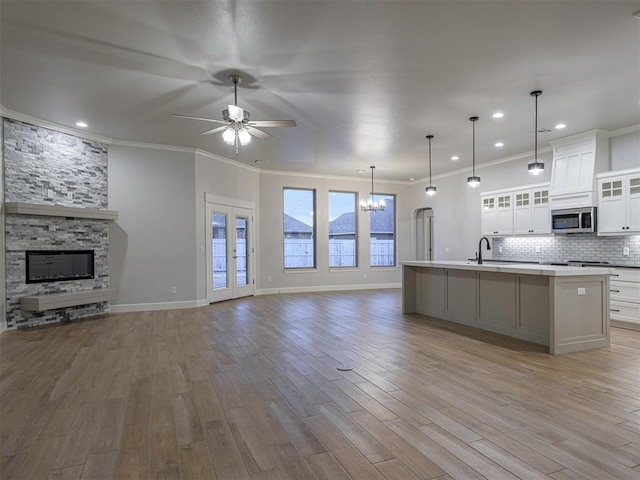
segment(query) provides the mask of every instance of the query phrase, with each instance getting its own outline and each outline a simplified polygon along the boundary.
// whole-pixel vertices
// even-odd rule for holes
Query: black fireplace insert
[[[35,283],[85,279],[90,279],[94,278],[94,250],[68,250],[66,251],[26,251],[26,283]]]

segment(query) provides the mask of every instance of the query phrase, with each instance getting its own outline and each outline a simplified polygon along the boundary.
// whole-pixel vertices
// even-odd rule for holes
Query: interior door
[[[206,229],[207,233],[207,298],[210,303],[246,296],[254,295],[253,252],[253,211],[249,209],[234,207],[226,205],[207,203]]]

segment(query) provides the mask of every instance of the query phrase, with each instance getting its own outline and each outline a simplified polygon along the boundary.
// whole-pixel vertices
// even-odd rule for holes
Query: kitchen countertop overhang
[[[530,275],[557,276],[580,276],[603,275],[610,275],[611,273],[608,269],[601,267],[592,267],[566,266],[531,264],[480,264],[470,261],[405,261],[400,264],[408,266],[438,268],[481,271],[490,272],[510,273]]]

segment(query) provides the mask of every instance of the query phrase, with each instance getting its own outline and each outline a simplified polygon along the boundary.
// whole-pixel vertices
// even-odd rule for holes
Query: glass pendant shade
[[[529,174],[534,175],[539,175],[544,172],[545,167],[543,162],[538,159],[537,137],[538,131],[538,98],[543,92],[538,90],[530,93],[535,99],[535,115],[534,138],[534,161],[528,164],[528,170]]]
[[[245,146],[251,143],[251,136],[249,132],[248,132],[246,128],[240,128],[238,132],[238,137],[239,141],[242,146]]]
[[[236,132],[233,128],[229,127],[223,132],[222,136],[223,140],[226,144],[233,145],[235,144],[235,136]]]
[[[474,188],[481,184],[481,178],[475,174],[475,122],[478,121],[479,117],[475,116],[468,119],[472,122],[473,127],[472,134],[472,175],[467,178],[467,183],[470,187]]]
[[[432,178],[431,155],[431,140],[432,140],[434,136],[432,135],[427,135],[426,137],[428,140],[429,165],[429,186],[425,187],[425,191],[428,196],[432,196],[436,194],[437,189],[436,188],[432,183]]]
[[[475,176],[469,176],[467,179],[467,183],[470,187],[474,188],[480,185],[481,181],[481,178],[478,176],[473,175]]]

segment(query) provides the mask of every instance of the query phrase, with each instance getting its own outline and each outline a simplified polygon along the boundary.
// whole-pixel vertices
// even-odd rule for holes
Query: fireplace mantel
[[[7,202],[5,205],[5,213],[10,214],[33,215],[48,216],[65,217],[82,218],[113,221],[118,220],[118,211],[112,210],[75,207],[71,207],[59,205],[54,205],[40,204],[21,202]]]

